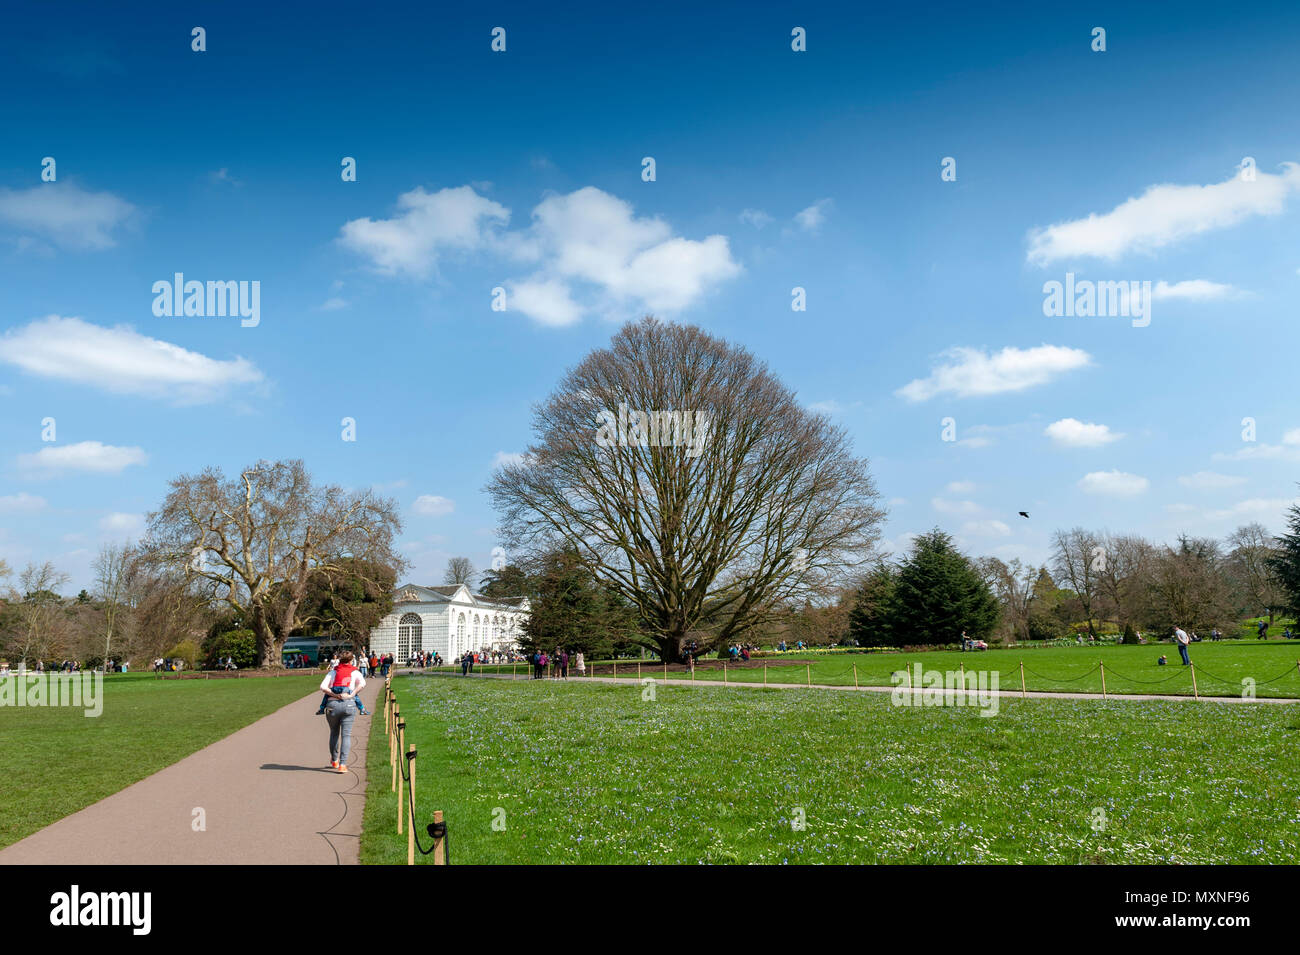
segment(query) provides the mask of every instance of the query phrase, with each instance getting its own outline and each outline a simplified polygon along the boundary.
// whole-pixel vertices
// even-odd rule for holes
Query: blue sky
[[[449,555],[489,565],[496,518],[481,490],[497,458],[529,443],[530,405],[624,320],[646,312],[701,325],[756,352],[801,398],[848,428],[889,503],[888,546],[939,523],[971,553],[1046,560],[1051,530],[1078,524],[1170,540],[1182,531],[1219,536],[1252,519],[1275,531],[1296,490],[1300,413],[1290,391],[1300,259],[1300,95],[1294,60],[1300,13],[1293,5],[1129,5],[888,8],[745,4],[705,11],[670,3],[629,10],[577,5],[557,16],[528,5],[393,8],[135,4],[128,10],[89,3],[15,10],[0,46],[6,100],[0,146],[0,552],[12,567],[49,559],[84,586],[99,543],[133,535],[175,474],[301,456],[319,480],[384,489],[401,502],[412,580],[438,583]],[[189,279],[260,282],[260,319],[155,316],[152,286],[179,271]],[[1075,280],[1151,282],[1151,319],[1044,316],[1044,282]],[[357,181],[340,180],[342,157],[357,159]],[[792,28],[807,29],[807,51],[791,50]],[[807,312],[791,311],[793,287],[806,289]],[[191,50],[192,27],[206,28],[206,51]],[[56,159],[57,181],[40,181],[45,156]],[[495,26],[506,28],[506,52],[490,50]],[[356,419],[356,442],[341,440],[343,417]],[[943,157],[956,159],[956,181],[940,179]],[[1090,49],[1096,26],[1106,29],[1106,52]],[[655,157],[656,181],[642,181],[644,156]],[[495,287],[506,288],[506,311],[490,308]],[[44,418],[55,419],[56,441],[42,441]]]

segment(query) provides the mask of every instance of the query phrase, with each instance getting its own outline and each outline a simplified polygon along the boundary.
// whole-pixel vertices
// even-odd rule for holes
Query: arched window
[[[466,618],[463,612],[458,615],[458,620],[456,638],[456,655],[459,656],[465,652],[466,632]]]
[[[399,622],[398,633],[398,643],[396,657],[399,664],[405,664],[411,653],[420,649],[422,645],[422,624],[421,617],[415,613],[407,613],[402,616]]]

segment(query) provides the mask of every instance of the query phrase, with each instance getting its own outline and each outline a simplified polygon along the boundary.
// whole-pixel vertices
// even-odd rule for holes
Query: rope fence
[[[407,834],[407,865],[414,865],[416,849],[422,855],[433,854],[433,865],[450,865],[450,854],[447,827],[441,810],[435,811],[432,822],[426,828],[427,834],[432,841],[428,849],[423,847],[416,832],[415,817],[415,789],[417,748],[413,743],[407,744],[405,738],[406,723],[402,718],[390,675],[384,681],[384,706],[385,728],[389,746],[392,791],[397,792],[397,835]]]
[[[850,677],[855,688],[863,686],[856,661],[830,670],[819,660],[818,682],[814,683],[811,671],[813,660],[790,660],[775,664],[765,661],[753,661],[753,665],[740,665],[724,659],[707,661],[711,665],[698,668],[703,672],[721,675],[721,679],[707,681],[728,684],[733,682],[758,683],[758,677],[734,679],[736,674],[756,674],[761,669],[763,686],[770,686],[769,667],[778,674],[777,685],[846,686]],[[1229,679],[1215,674],[1194,662],[1187,666],[1170,665],[1174,672],[1160,679],[1144,679],[1125,674],[1100,660],[1075,676],[1050,676],[1018,663],[1022,696],[1027,693],[1026,673],[1038,683],[1064,687],[1081,683],[1096,674],[1100,676],[1102,698],[1110,697],[1107,677],[1140,687],[1159,686],[1189,677],[1193,695],[1199,699],[1199,679],[1206,679],[1225,686],[1242,687],[1244,678]],[[671,680],[695,682],[696,668],[693,660],[684,665],[640,660],[587,663],[580,672],[571,661],[567,669],[567,678],[580,680],[661,678],[666,684]],[[540,670],[532,663],[517,664],[493,664],[477,667],[477,675],[489,675],[488,670],[495,670],[495,675],[521,679],[557,679],[561,677],[561,667],[549,664]],[[1253,681],[1255,687],[1272,685],[1286,679],[1300,677],[1299,659],[1295,665],[1268,679]],[[913,663],[905,662],[910,689]],[[965,660],[960,666],[965,683]]]

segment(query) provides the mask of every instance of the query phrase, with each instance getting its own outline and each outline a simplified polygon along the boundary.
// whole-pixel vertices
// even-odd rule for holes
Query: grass
[[[4,783],[0,790],[0,847],[6,846],[145,777],[226,736],[308,693],[320,680],[319,674],[270,678],[202,680],[160,680],[146,674],[109,674],[104,682],[103,712],[97,717],[86,717],[82,708],[0,706],[0,758],[3,762]]]
[[[452,864],[587,863],[1300,863],[1300,767],[1293,755],[1300,732],[1300,707],[1206,703],[1005,699],[991,719],[972,707],[893,707],[889,695],[789,690],[735,693],[658,686],[653,701],[636,685],[479,680],[416,676],[394,680],[409,736],[419,749],[416,812],[421,838],[435,808],[445,811]],[[361,858],[366,863],[405,863],[406,836],[397,837],[382,714],[374,719]],[[792,827],[801,812],[807,829]]]
[[[918,663],[926,670],[973,670],[998,671],[1000,689],[1019,690],[1021,661],[1025,666],[1025,686],[1028,690],[1102,693],[1102,681],[1098,663],[1105,664],[1106,691],[1113,694],[1193,695],[1192,677],[1172,643],[1132,646],[1108,645],[956,652],[807,654],[793,653],[755,660],[739,668],[727,665],[726,681],[763,683],[765,662],[768,682],[852,686],[856,677],[860,685],[892,686],[892,675]],[[1245,679],[1253,680],[1256,697],[1300,698],[1300,641],[1250,641],[1197,642],[1190,647],[1190,656],[1197,669],[1197,683],[1200,695],[1241,696]],[[697,680],[724,680],[721,660],[702,660],[693,677]],[[637,661],[620,661],[617,666],[618,678],[637,679]],[[643,677],[663,678],[662,664],[643,660],[640,671]],[[691,680],[691,673],[682,667],[669,667],[668,680]],[[481,673],[512,673],[511,665],[475,667]],[[614,674],[612,663],[599,663],[596,674],[605,678]],[[528,674],[528,666],[521,664],[512,669],[522,677]],[[1170,660],[1166,666],[1159,666],[1156,659],[1163,654]],[[570,680],[577,679],[575,667],[570,666]]]

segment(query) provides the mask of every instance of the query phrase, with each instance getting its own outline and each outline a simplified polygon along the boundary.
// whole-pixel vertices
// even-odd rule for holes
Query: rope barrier
[[[1183,671],[1176,671],[1166,678],[1159,680],[1141,680],[1126,676],[1112,667],[1109,671],[1111,674],[1123,680],[1141,685],[1159,685],[1181,677]]]
[[[1079,681],[1089,676],[1093,671],[1099,668],[1095,665],[1078,677],[1070,678],[1057,678],[1041,675],[1026,667],[1025,671],[1036,677],[1050,682],[1065,683],[1070,683]]]

